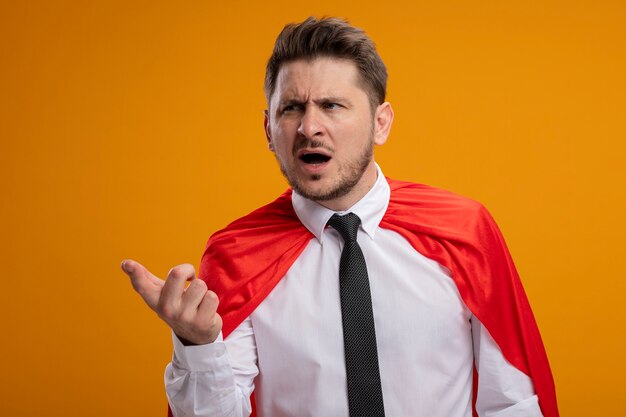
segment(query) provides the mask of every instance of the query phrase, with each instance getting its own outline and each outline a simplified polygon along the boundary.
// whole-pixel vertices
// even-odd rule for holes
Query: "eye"
[[[302,107],[301,105],[297,104],[287,104],[282,108],[281,113],[289,113],[299,111]]]
[[[325,109],[330,110],[338,109],[342,106],[340,104],[331,102],[327,102],[329,103],[324,103],[322,107]]]

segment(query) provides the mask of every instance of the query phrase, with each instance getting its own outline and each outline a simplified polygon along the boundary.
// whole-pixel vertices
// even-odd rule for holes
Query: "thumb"
[[[131,283],[136,292],[141,296],[151,309],[155,310],[160,296],[164,281],[155,276],[142,265],[134,260],[124,260],[121,264],[122,269],[130,278]]]

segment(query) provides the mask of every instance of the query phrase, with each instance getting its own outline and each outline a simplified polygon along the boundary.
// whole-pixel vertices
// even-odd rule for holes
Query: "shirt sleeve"
[[[475,362],[478,373],[478,385],[476,405],[476,411],[480,417],[543,417],[531,378],[509,363],[503,355],[500,349],[488,331],[476,317],[471,317],[472,331]]]
[[[167,366],[165,372],[165,388],[172,414],[176,417],[248,417],[251,412],[250,396],[254,388],[254,379],[258,374],[256,346],[250,318],[248,318],[223,341],[221,332],[216,341],[210,344],[194,346],[184,346],[176,335],[172,333],[174,352],[172,360]]]

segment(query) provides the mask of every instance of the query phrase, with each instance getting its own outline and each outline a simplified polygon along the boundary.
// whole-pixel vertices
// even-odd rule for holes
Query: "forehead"
[[[272,100],[299,99],[304,99],[327,96],[366,94],[359,83],[360,77],[355,63],[349,60],[343,59],[322,57],[309,60],[298,60],[286,63],[282,65],[277,76],[275,89]]]

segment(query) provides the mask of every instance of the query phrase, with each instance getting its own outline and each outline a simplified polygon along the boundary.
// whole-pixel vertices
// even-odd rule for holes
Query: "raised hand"
[[[124,260],[121,265],[123,271],[129,276],[133,287],[151,309],[170,326],[177,336],[186,344],[205,344],[213,342],[217,337],[222,327],[222,319],[216,311],[219,301],[215,292],[208,290],[205,282],[195,277],[195,271],[192,265],[188,264],[178,265],[170,270],[165,281],[160,279],[148,271],[144,266],[133,260]],[[186,289],[185,282],[191,281]]]

